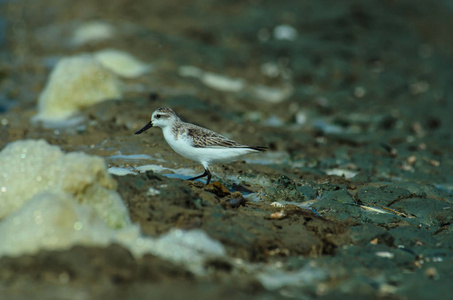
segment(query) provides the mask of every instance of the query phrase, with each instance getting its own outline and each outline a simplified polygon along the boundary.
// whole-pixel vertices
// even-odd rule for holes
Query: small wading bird
[[[211,176],[209,165],[219,162],[227,162],[232,161],[246,154],[265,151],[268,147],[252,146],[244,145],[223,136],[217,133],[202,127],[189,123],[183,122],[172,109],[165,107],[156,109],[153,113],[150,121],[141,129],[134,133],[139,134],[152,127],[161,127],[165,139],[171,148],[176,152],[182,156],[202,164],[205,170],[204,174],[188,179],[193,180],[207,176],[207,180],[206,184],[210,184]]]

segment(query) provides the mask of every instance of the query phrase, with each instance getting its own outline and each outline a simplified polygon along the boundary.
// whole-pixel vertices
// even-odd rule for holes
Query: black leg
[[[209,170],[209,169],[206,170],[208,174],[208,176],[206,184],[207,186],[210,182],[211,178],[211,174]]]
[[[209,170],[210,169],[205,169],[205,172],[201,175],[188,179],[189,180],[195,180],[203,177],[208,176],[207,182],[206,185],[209,184],[210,180],[211,180],[211,176],[212,176]]]

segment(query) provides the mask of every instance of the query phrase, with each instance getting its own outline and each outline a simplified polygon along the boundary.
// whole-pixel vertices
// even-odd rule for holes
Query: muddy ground
[[[238,261],[216,260],[207,262],[208,276],[197,276],[181,267],[151,255],[136,259],[118,244],[103,248],[77,246],[66,251],[43,251],[35,255],[0,259],[0,293],[3,299],[145,299],[149,298],[182,299],[272,299],[287,298],[310,299],[410,299],[445,298],[450,295],[453,272],[453,117],[453,62],[451,33],[453,9],[449,1],[340,1],[163,1],[18,1],[1,3],[2,26],[0,74],[0,148],[15,140],[42,138],[66,151],[80,151],[105,157],[109,167],[137,167],[153,163],[170,170],[115,177],[133,222],[140,224],[144,234],[157,236],[175,227],[185,229],[200,228],[222,243],[228,255]],[[30,121],[37,111],[37,100],[58,57],[117,47],[153,65],[153,72],[137,78],[125,80],[126,92],[122,99],[113,99],[82,110],[84,121],[76,127],[54,129]],[[233,163],[213,166],[213,183],[205,187],[202,181],[190,182],[182,180],[190,177],[172,170],[189,169],[201,174],[202,167],[175,154],[165,142],[159,129],[152,129],[141,135],[133,134],[148,122],[153,109],[169,105],[185,120],[211,129],[248,144],[268,146],[270,151]],[[230,92],[213,89],[197,79],[179,76],[179,67],[189,65],[231,78],[242,78],[251,86],[265,86],[284,91],[289,85],[292,93],[276,101],[257,96],[248,90]],[[114,38],[75,46],[69,40],[76,26],[92,20],[106,21],[117,29]],[[239,267],[242,262],[262,266],[279,283],[266,285],[254,275]],[[152,161],[111,158],[119,155],[148,154]],[[287,38],[280,38],[273,29],[282,24],[291,25]],[[149,194],[150,186],[159,194]]]

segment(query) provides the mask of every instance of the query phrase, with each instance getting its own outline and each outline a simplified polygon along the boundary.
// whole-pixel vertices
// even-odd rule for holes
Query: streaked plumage
[[[241,144],[237,142],[208,129],[189,123],[183,122],[172,109],[165,107],[157,109],[152,115],[151,121],[135,134],[139,134],[153,126],[162,128],[163,134],[167,142],[173,150],[182,156],[201,163],[206,171],[201,175],[188,180],[192,180],[208,176],[207,184],[209,184],[211,178],[211,174],[209,170],[209,165],[218,162],[226,162],[234,160],[243,155],[254,152],[265,151],[267,147],[258,147]]]

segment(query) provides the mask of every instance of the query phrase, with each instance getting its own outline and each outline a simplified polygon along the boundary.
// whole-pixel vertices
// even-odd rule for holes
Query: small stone
[[[216,181],[211,183],[205,187],[205,190],[214,194],[222,198],[226,196],[231,194],[231,193],[227,188],[223,186],[220,182]]]
[[[417,158],[414,154],[413,156],[408,157],[406,161],[408,165],[412,165],[416,162]]]
[[[425,272],[425,276],[429,278],[430,279],[436,280],[439,279],[439,275],[437,269],[434,267],[430,267],[428,268],[427,268]]]
[[[276,212],[271,214],[270,217],[271,219],[278,220],[285,218],[287,216],[285,212],[283,211],[279,211],[281,212]]]
[[[234,192],[222,202],[222,206],[226,209],[236,209],[240,207],[245,205],[247,201],[240,192]]]
[[[440,164],[440,162],[436,160],[428,160],[428,163],[433,166],[436,167],[438,167]]]

